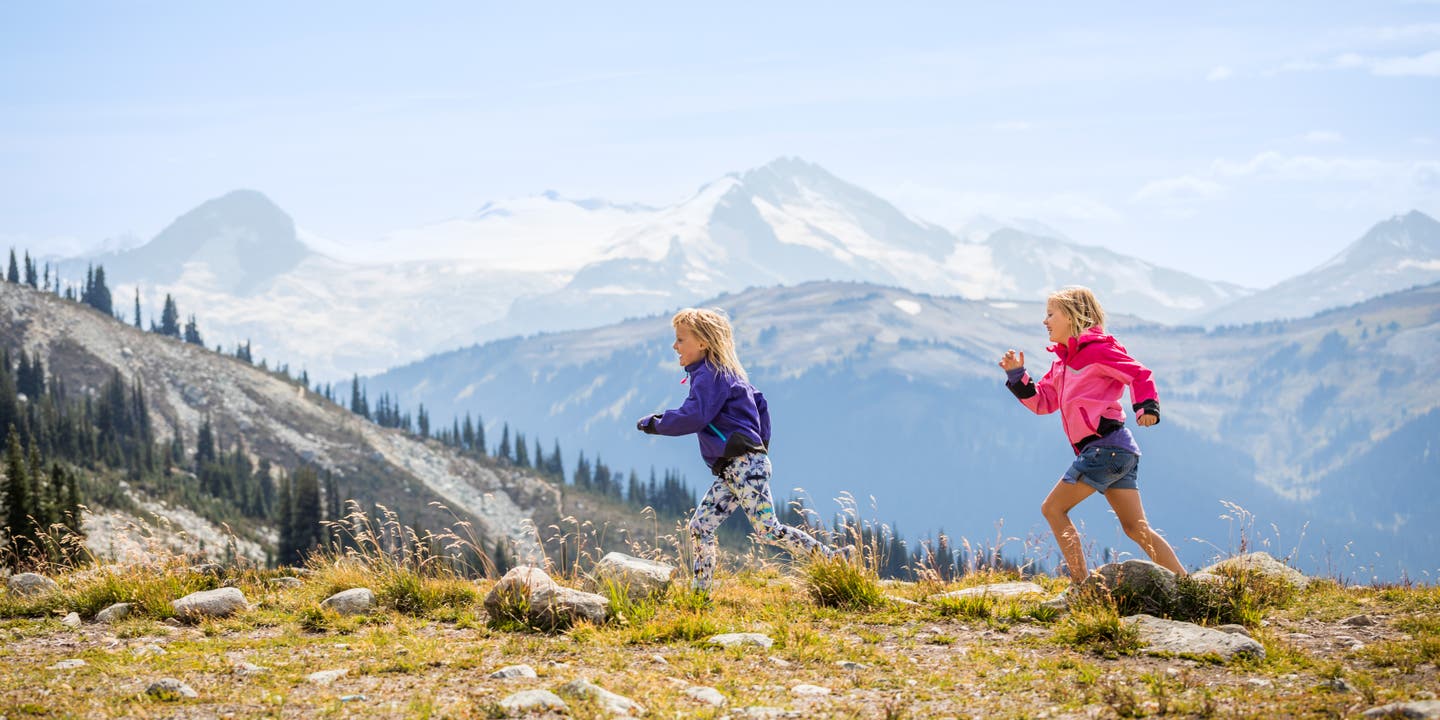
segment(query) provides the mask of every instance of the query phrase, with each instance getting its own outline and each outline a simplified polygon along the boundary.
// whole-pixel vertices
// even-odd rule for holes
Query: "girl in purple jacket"
[[[675,436],[696,434],[703,459],[716,477],[687,526],[693,541],[693,588],[707,593],[711,587],[716,555],[715,529],[734,511],[743,508],[756,532],[765,541],[785,548],[798,558],[815,553],[832,557],[836,552],[801,530],[777,521],[770,486],[771,465],[767,453],[770,436],[770,421],[765,397],[748,383],[747,375],[737,356],[730,322],[717,311],[691,308],[679,311],[672,319],[675,335],[674,348],[688,375],[689,395],[680,408],[639,419],[636,427],[645,433]]]
[[[1153,561],[1182,576],[1185,572],[1169,543],[1152,528],[1146,518],[1136,483],[1140,449],[1124,422],[1125,414],[1119,400],[1128,385],[1138,425],[1152,426],[1159,422],[1159,403],[1151,371],[1130,357],[1123,346],[1103,330],[1106,315],[1089,288],[1071,286],[1049,295],[1044,323],[1053,344],[1048,349],[1059,357],[1037,384],[1024,369],[1024,353],[1010,349],[998,363],[1007,373],[1007,386],[1025,407],[1040,415],[1060,411],[1063,430],[1077,457],[1041,505],[1042,512],[1055,535],[1074,583],[1088,576],[1080,537],[1067,512],[1096,491],[1104,496],[1116,514],[1126,535],[1137,543]]]

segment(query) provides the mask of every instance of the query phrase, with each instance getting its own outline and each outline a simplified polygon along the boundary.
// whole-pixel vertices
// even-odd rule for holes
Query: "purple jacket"
[[[690,393],[680,407],[641,421],[641,430],[671,437],[697,433],[702,458],[713,469],[719,461],[754,451],[763,451],[768,447],[771,429],[767,403],[763,395],[746,381],[718,371],[704,360],[686,366]]]

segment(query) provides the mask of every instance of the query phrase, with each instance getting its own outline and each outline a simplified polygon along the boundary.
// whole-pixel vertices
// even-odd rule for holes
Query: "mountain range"
[[[390,233],[374,243],[350,246],[309,235],[261,193],[240,190],[210,201],[181,216],[145,246],[61,263],[65,278],[83,277],[86,264],[104,263],[120,309],[128,317],[137,288],[145,312],[156,314],[166,293],[174,295],[183,314],[195,313],[209,344],[251,341],[255,356],[309,371],[312,377],[334,379],[373,372],[477,341],[605,324],[701,301],[718,293],[820,280],[859,281],[968,298],[1037,299],[1060,284],[1089,284],[1115,309],[1169,324],[1268,319],[1265,309],[1284,303],[1243,304],[1252,291],[1068,240],[1038,222],[978,220],[953,231],[911,216],[875,195],[801,159],[781,158],[761,167],[716,179],[679,204],[660,208],[590,199],[569,199],[555,192],[482,206],[468,216]],[[1357,293],[1373,295],[1440,278],[1440,256],[1430,243],[1420,243],[1405,272],[1357,281]],[[1342,274],[1352,259],[1341,259],[1337,266]]]
[[[1133,353],[1156,371],[1162,399],[1162,424],[1136,431],[1143,450],[1142,490],[1153,522],[1167,532],[1187,564],[1204,562],[1213,546],[1237,546],[1243,517],[1259,518],[1244,542],[1265,544],[1305,566],[1398,576],[1440,570],[1440,536],[1426,516],[1440,498],[1440,448],[1433,447],[1440,430],[1440,285],[1428,285],[1301,320],[1231,328],[1166,327],[1121,314],[1109,325]],[[769,397],[776,432],[772,444],[777,495],[802,487],[822,513],[836,510],[829,500],[847,491],[859,499],[865,514],[916,533],[942,529],[974,540],[1001,534],[1025,540],[1045,536],[1037,506],[1071,455],[1054,418],[1034,418],[1005,391],[996,361],[1006,348],[1026,349],[1034,370],[1046,368],[1041,302],[980,301],[928,295],[863,283],[826,282],[744,291],[707,300],[731,313],[751,378]],[[566,446],[602,449],[605,461],[624,466],[689,467],[698,483],[707,479],[692,439],[655,438],[634,431],[635,418],[681,404],[686,392],[670,343],[669,317],[662,315],[591,329],[501,340],[443,354],[366,379],[370,391],[394,393],[406,407],[422,403],[438,418],[472,411]],[[1101,546],[1132,549],[1098,500],[1081,509]],[[1222,502],[1243,506],[1244,517]]]

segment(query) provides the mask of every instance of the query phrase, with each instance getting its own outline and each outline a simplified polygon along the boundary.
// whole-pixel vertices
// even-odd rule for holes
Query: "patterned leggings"
[[[771,464],[766,454],[755,452],[736,458],[711,485],[688,525],[694,548],[694,588],[710,591],[717,550],[715,531],[735,510],[743,508],[754,529],[765,542],[785,548],[798,557],[815,551],[829,556],[836,552],[800,529],[781,524],[776,518],[770,486]]]

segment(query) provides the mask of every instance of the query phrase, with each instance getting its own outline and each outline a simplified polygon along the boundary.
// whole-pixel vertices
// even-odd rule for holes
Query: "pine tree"
[[[484,428],[483,417],[477,416],[475,426],[475,437],[473,445],[474,450],[481,456],[487,456],[487,447]]]
[[[20,272],[13,246],[10,250],[8,271],[6,277],[7,281],[14,284],[19,284],[20,280]]]
[[[29,255],[28,250],[24,256],[25,272],[24,282],[34,288],[39,289],[39,280],[36,265]]]
[[[525,438],[523,434],[516,432],[514,464],[520,467],[528,467],[529,463],[528,452]]]
[[[184,342],[204,347],[204,342],[198,329],[195,315],[191,314],[189,317],[184,329]]]
[[[211,421],[206,417],[198,433],[195,455],[195,470],[198,474],[207,462],[214,462],[217,458],[216,446]]]
[[[134,307],[134,326],[138,329],[143,329],[141,314],[141,304],[139,291],[137,286],[135,294]]]
[[[159,330],[160,334],[170,337],[181,338],[181,328],[179,322],[179,315],[177,306],[173,298],[167,292],[163,308]]]
[[[318,473],[314,467],[308,465],[297,468],[293,474],[293,487],[292,536],[297,554],[294,558],[295,563],[303,561],[303,556],[321,545],[323,538],[323,510]]]
[[[553,451],[547,463],[546,471],[559,481],[563,482],[564,478],[564,465],[558,438],[554,444]]]
[[[545,473],[547,465],[545,461],[542,447],[538,436],[535,442],[533,458],[533,465],[535,469],[541,473]]]
[[[460,435],[460,446],[466,450],[473,450],[475,447],[475,428],[469,413],[467,412]]]
[[[9,439],[6,460],[6,477],[5,488],[6,510],[6,533],[10,540],[12,551],[9,555],[12,561],[17,560],[23,537],[34,539],[33,524],[30,519],[33,514],[33,501],[30,496],[30,484],[26,469],[19,436],[14,425],[10,425],[7,434]]]
[[[430,435],[430,426],[429,417],[422,402],[418,407],[417,414],[417,420],[420,438],[428,438]]]
[[[497,449],[496,454],[497,458],[509,461],[511,452],[508,422],[503,425],[501,442]]]
[[[588,489],[591,485],[591,473],[590,466],[584,455],[584,451],[581,451],[578,458],[576,467],[573,478],[573,485],[579,488]]]

